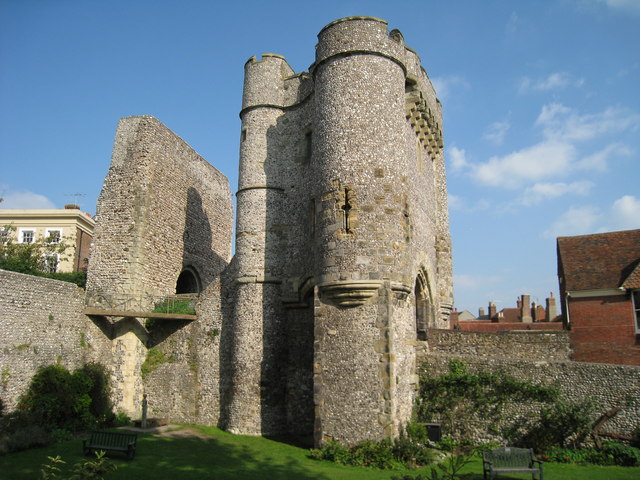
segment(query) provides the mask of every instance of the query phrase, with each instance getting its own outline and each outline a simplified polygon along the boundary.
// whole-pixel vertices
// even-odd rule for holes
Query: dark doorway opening
[[[177,280],[176,285],[176,294],[196,293],[200,293],[201,289],[201,284],[199,276],[197,272],[193,268],[187,267],[180,274]]]

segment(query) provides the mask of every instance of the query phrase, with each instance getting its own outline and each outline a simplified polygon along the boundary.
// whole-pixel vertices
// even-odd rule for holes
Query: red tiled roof
[[[625,280],[621,286],[627,289],[640,289],[640,261],[638,264],[629,276]]]
[[[520,319],[520,308],[505,308],[500,311],[503,315],[499,322],[506,322],[510,323],[522,321]]]
[[[569,237],[561,237],[557,238],[558,258],[558,274],[565,277],[565,291],[574,291],[622,287],[625,282],[624,288],[637,288],[633,286],[627,286],[625,281],[629,278],[629,285],[640,285],[640,272],[638,268],[640,261],[640,229],[633,230]]]

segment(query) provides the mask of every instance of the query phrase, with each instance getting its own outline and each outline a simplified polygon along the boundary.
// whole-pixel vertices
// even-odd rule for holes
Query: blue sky
[[[58,208],[75,201],[92,214],[109,164],[117,120],[123,116],[149,114],[158,118],[228,177],[234,191],[237,185],[239,124],[244,61],[265,51],[284,55],[296,72],[306,70],[313,61],[317,33],[329,22],[352,14],[381,17],[403,32],[406,43],[418,52],[442,102],[454,261],[456,307],[474,312],[492,300],[501,308],[514,306],[518,294],[529,293],[538,303],[557,290],[555,237],[640,227],[640,0],[515,0],[331,1],[261,1],[225,2],[178,0],[0,0],[0,196],[5,198],[2,208]]]

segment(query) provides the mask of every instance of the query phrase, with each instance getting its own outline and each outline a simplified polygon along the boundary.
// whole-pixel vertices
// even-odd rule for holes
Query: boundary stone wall
[[[448,372],[449,362],[452,358],[460,359],[473,371],[483,370],[503,373],[538,384],[557,385],[564,398],[575,401],[590,398],[596,401],[600,414],[614,407],[622,407],[621,411],[604,425],[603,431],[629,436],[640,423],[640,367],[634,366],[579,362],[568,360],[568,332],[512,332],[496,334],[439,330],[429,330],[429,342],[420,342],[418,360],[422,372],[438,375]],[[518,404],[509,414],[526,420],[540,405]],[[477,441],[491,441],[495,438],[476,438]],[[484,431],[489,430],[485,424]]]
[[[24,393],[38,368],[53,364],[59,364],[71,370],[75,369],[88,362],[98,362],[109,368],[111,359],[110,342],[99,326],[83,315],[84,301],[84,291],[72,283],[0,270],[0,328],[2,332],[0,339],[0,393],[6,412],[15,409],[19,396]]]

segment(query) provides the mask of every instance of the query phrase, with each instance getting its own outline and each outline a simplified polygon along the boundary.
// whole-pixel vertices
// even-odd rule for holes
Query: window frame
[[[30,228],[24,227],[26,228],[20,228],[18,233],[18,237],[19,243],[28,244],[33,244],[36,240],[36,229],[34,228]],[[31,234],[30,241],[26,242],[25,241],[25,233],[28,233],[26,232],[31,232]]]
[[[45,240],[47,240],[51,237],[51,233],[54,232],[58,232],[58,234],[56,238],[56,241],[47,241],[48,244],[59,244],[63,241],[62,240],[63,229],[58,227],[54,227],[50,228],[46,228],[45,231]]]
[[[632,289],[631,292],[632,307],[634,316],[634,326],[636,334],[640,334],[640,289]]]
[[[44,253],[43,256],[43,262],[46,273],[58,273],[60,262],[60,257],[58,254]],[[51,265],[50,261],[54,259],[55,257],[55,265]]]

